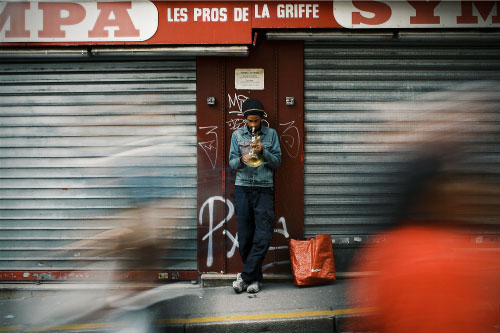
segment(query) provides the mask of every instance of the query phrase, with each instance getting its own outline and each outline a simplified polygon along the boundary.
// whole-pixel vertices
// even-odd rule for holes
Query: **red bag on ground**
[[[323,284],[336,280],[332,243],[330,235],[324,234],[319,234],[314,237],[304,241],[289,239],[289,246],[292,268],[295,285],[301,286],[305,286]]]

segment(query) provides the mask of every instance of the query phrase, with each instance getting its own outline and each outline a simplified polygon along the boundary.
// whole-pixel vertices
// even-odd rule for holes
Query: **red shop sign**
[[[252,28],[299,28],[304,29],[327,28],[494,28],[500,26],[500,1],[339,1],[333,0],[321,1],[157,1],[135,0],[118,2],[94,1],[69,2],[53,1],[20,2],[0,1],[0,45],[50,44],[68,45],[81,44],[248,44],[252,42]]]

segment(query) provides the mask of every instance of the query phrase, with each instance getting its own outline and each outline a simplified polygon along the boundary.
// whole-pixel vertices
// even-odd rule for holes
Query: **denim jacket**
[[[274,129],[263,126],[261,126],[261,132],[260,139],[263,150],[262,155],[264,159],[264,163],[257,167],[250,167],[244,164],[241,160],[241,156],[249,153],[251,141],[251,135],[247,126],[232,133],[229,157],[229,163],[231,168],[238,171],[236,178],[235,185],[244,186],[273,187],[273,169],[279,168],[281,161],[281,151],[277,134]]]

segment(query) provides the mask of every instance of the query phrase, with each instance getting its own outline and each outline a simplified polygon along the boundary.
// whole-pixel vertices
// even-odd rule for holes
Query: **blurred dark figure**
[[[99,276],[99,280],[92,283],[80,284],[80,289],[61,292],[50,298],[50,305],[27,309],[23,316],[30,319],[26,322],[32,331],[55,329],[60,325],[90,321],[101,321],[114,323],[107,328],[106,332],[121,332],[150,333],[164,331],[155,323],[159,315],[156,305],[178,297],[198,297],[202,291],[195,286],[187,290],[185,285],[168,284],[162,283],[155,279],[132,282],[123,281],[123,272],[132,272],[136,270],[145,270],[158,269],[163,257],[170,255],[162,247],[167,236],[175,236],[175,227],[181,220],[173,218],[168,219],[164,216],[179,217],[182,200],[173,198],[167,199],[155,198],[155,200],[145,201],[117,214],[124,218],[120,220],[119,227],[105,231],[91,237],[71,244],[72,251],[84,252],[87,257],[102,258],[107,258],[108,270]]]
[[[460,92],[462,108],[455,99],[457,94],[448,95],[449,104],[440,103],[438,108],[427,110],[427,117],[446,114],[448,118],[439,117],[440,125],[432,127],[421,119],[415,119],[410,126],[397,128],[401,123],[393,122],[402,138],[399,142],[412,156],[405,161],[406,166],[395,180],[401,188],[399,202],[395,207],[394,218],[397,222],[393,229],[377,235],[378,243],[369,245],[361,250],[352,271],[374,273],[368,277],[353,280],[348,289],[348,296],[353,306],[370,308],[373,312],[369,315],[356,318],[349,322],[344,331],[365,332],[497,332],[500,328],[500,244],[484,242],[482,237],[473,235],[478,233],[479,227],[466,218],[475,214],[471,205],[465,205],[470,194],[487,194],[499,203],[499,190],[495,187],[476,182],[477,175],[454,171],[455,167],[469,157],[469,143],[483,134],[485,129],[491,132],[490,124],[477,126],[484,118],[482,106],[484,95],[469,93],[467,103],[463,102],[463,92]],[[494,112],[500,112],[497,101],[494,105]]]
[[[162,163],[162,158],[166,156],[172,159],[186,149],[181,143],[166,137],[167,143],[159,144],[137,143],[138,148],[133,144],[116,147],[117,153],[97,160],[94,166],[110,168],[109,174],[115,175],[106,185],[112,185],[123,189],[122,196],[126,198],[125,207],[107,211],[114,220],[114,227],[67,245],[54,255],[55,258],[68,256],[84,258],[86,265],[80,269],[99,273],[90,283],[80,284],[78,289],[59,293],[51,298],[51,305],[26,310],[26,324],[31,325],[30,331],[46,330],[50,327],[88,321],[101,321],[115,323],[105,331],[114,332],[134,332],[141,333],[158,332],[163,329],[155,323],[158,315],[156,305],[177,297],[198,297],[201,291],[194,286],[186,290],[186,285],[166,284],[152,274],[146,275],[139,281],[129,281],[125,276],[131,273],[163,270],[174,246],[169,243],[175,241],[186,220],[184,216],[188,204],[184,198],[176,171],[169,171]],[[193,184],[183,184],[187,187]],[[150,156],[146,160],[143,156]]]

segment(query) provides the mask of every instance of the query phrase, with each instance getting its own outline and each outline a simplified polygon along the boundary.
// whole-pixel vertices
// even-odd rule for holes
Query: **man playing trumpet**
[[[233,283],[233,289],[238,293],[245,291],[252,293],[260,291],[262,279],[262,263],[271,242],[274,230],[274,195],[273,172],[281,164],[281,151],[277,134],[274,129],[263,126],[261,121],[264,115],[264,106],[258,99],[247,99],[241,107],[246,121],[246,126],[232,133],[229,162],[231,168],[238,171],[235,183],[235,199],[238,235],[238,240],[240,256],[244,265],[243,271],[237,274],[237,278]]]

